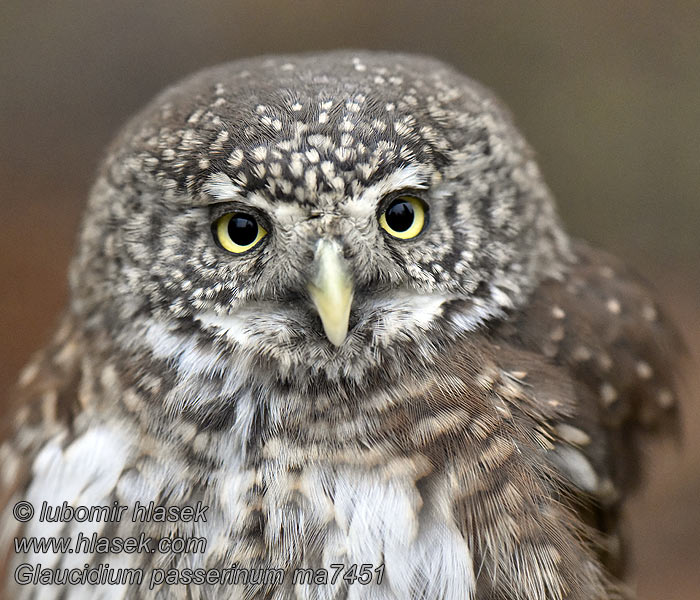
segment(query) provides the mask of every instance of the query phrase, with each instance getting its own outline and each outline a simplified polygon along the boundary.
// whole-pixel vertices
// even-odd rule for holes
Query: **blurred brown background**
[[[345,47],[408,50],[432,54],[449,61],[496,90],[513,111],[520,126],[539,154],[541,165],[571,231],[621,255],[657,286],[662,302],[685,333],[693,361],[686,404],[686,438],[682,452],[666,446],[655,447],[649,471],[650,485],[633,502],[629,514],[634,544],[634,582],[642,599],[689,600],[700,598],[700,388],[697,373],[700,340],[700,1],[688,0],[490,2],[352,1],[337,4],[322,0],[275,2],[243,0],[199,2],[139,1],[46,2],[5,0],[0,5],[0,219],[3,229],[0,243],[1,309],[0,387],[6,391],[30,353],[45,340],[66,297],[65,274],[82,205],[102,150],[121,123],[163,86],[203,66],[247,55]]]

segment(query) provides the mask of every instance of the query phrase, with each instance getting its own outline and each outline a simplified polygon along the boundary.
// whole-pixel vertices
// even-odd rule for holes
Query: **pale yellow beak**
[[[336,346],[340,346],[347,336],[350,312],[353,296],[353,287],[347,264],[343,256],[341,246],[335,241],[320,238],[316,248],[314,260],[315,274],[313,279],[308,285],[309,293],[322,322],[325,333],[330,342]]]

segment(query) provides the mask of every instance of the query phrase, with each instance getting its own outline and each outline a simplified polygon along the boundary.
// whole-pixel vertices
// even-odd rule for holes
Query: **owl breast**
[[[108,563],[113,568],[138,569],[149,586],[164,573],[181,573],[188,569],[239,570],[238,584],[214,586],[214,598],[263,597],[286,598],[370,598],[397,600],[412,597],[462,599],[474,593],[475,580],[470,550],[453,521],[446,482],[434,475],[424,476],[429,469],[421,458],[398,458],[370,466],[313,456],[299,469],[289,452],[271,446],[256,466],[246,465],[245,453],[229,453],[220,466],[204,478],[183,451],[146,438],[135,444],[124,433],[122,423],[106,423],[88,429],[66,445],[63,435],[48,441],[33,463],[34,480],[25,497],[35,506],[96,506],[117,505],[127,507],[119,520],[111,522],[30,522],[24,536],[87,537],[147,537],[155,541],[171,537],[204,541],[191,553],[150,552],[95,554],[83,552],[45,553],[23,556],[22,562],[53,570],[80,569],[86,563]],[[164,522],[155,515],[136,517],[135,507],[151,504],[167,507],[206,506],[203,520]],[[160,585],[139,593],[141,598],[194,598],[186,585]],[[56,586],[53,598],[82,598],[85,591],[81,586]],[[241,439],[225,435],[207,440],[215,447],[240,447]],[[367,585],[342,576],[353,567],[372,574]],[[281,582],[256,587],[260,573],[283,573]],[[123,598],[124,586],[104,586],[100,598]],[[17,591],[17,599],[33,597],[31,585]]]

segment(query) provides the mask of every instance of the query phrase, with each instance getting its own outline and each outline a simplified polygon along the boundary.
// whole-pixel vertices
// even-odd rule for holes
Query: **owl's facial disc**
[[[435,285],[431,276],[421,276],[436,257],[434,250],[428,258],[426,253],[450,233],[443,202],[431,196],[429,183],[436,170],[428,164],[414,163],[386,172],[367,185],[336,189],[308,188],[302,201],[286,197],[275,201],[267,189],[244,190],[223,171],[209,176],[204,188],[210,201],[211,234],[219,251],[210,260],[217,267],[210,301],[198,302],[195,319],[236,344],[255,352],[306,344],[331,356],[353,356],[370,342],[384,348],[397,336],[414,338],[442,313],[441,303],[458,292]],[[446,225],[437,230],[429,225],[432,218]],[[316,167],[299,159],[311,173]],[[251,290],[251,294],[238,294],[240,289]],[[432,306],[439,295],[441,302]],[[341,354],[329,351],[335,347]]]
[[[317,243],[314,258],[314,278],[308,285],[308,291],[321,320],[325,333],[329,341],[336,346],[340,346],[347,336],[350,313],[353,296],[353,286],[347,263],[343,256],[342,247],[333,240],[322,238]]]

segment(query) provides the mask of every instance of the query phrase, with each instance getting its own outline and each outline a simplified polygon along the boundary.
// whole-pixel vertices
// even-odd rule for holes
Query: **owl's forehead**
[[[366,189],[386,186],[424,187],[437,177],[466,140],[454,135],[458,126],[464,127],[465,118],[480,118],[485,98],[459,75],[435,61],[392,54],[333,53],[329,54],[240,61],[202,72],[161,95],[139,121],[142,129],[135,131],[139,156],[128,159],[141,171],[150,171],[169,186],[187,192],[190,201],[203,203],[252,194],[274,200],[313,205],[336,198],[356,196]]]

